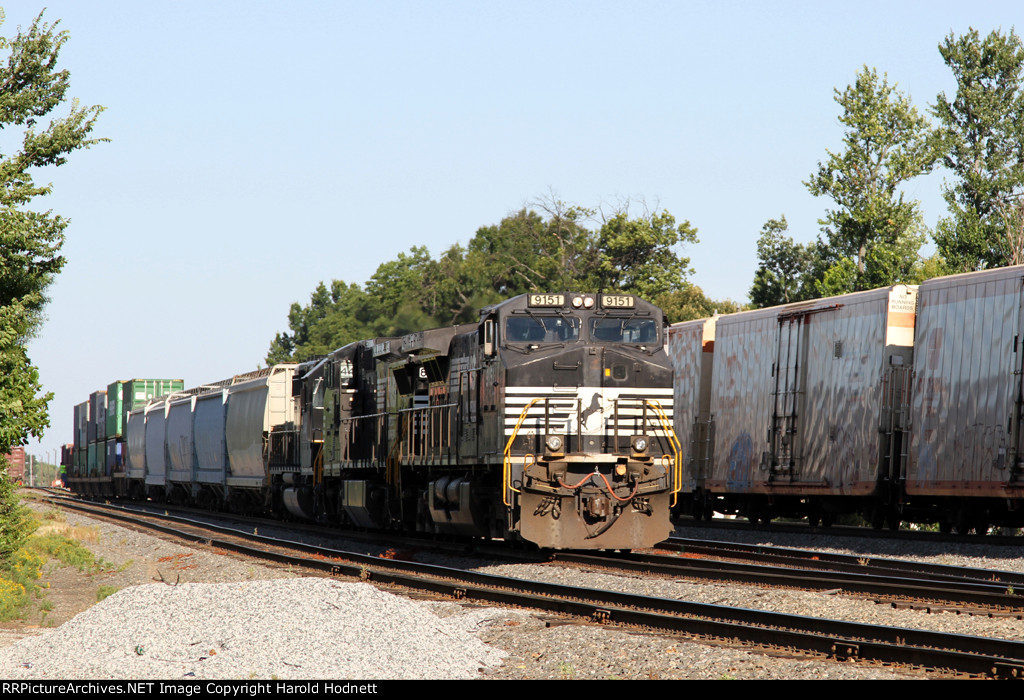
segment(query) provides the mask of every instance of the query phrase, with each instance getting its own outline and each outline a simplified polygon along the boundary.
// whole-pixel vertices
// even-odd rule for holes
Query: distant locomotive
[[[807,517],[811,523],[829,522],[842,513],[859,513],[877,527],[897,527],[902,522],[938,523],[943,531],[987,533],[989,526],[1024,527],[1024,385],[1024,267],[1012,267],[927,280],[920,287],[904,285],[677,324],[670,328],[670,350],[675,372],[675,427],[682,441],[684,473],[677,511],[709,518],[714,512],[738,514],[761,522],[776,517]]]
[[[555,293],[522,295],[483,309],[478,323],[356,342],[315,361],[281,365],[157,398],[127,412],[120,457],[102,469],[68,469],[70,488],[85,493],[113,493],[280,514],[359,527],[525,540],[550,548],[626,549],[652,546],[670,534],[670,506],[680,486],[680,453],[673,429],[672,374],[665,348],[667,330],[660,309],[632,295]]]

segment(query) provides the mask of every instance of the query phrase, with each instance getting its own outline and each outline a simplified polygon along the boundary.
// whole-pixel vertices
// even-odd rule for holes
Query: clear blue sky
[[[74,155],[65,167],[38,175],[56,190],[41,206],[72,219],[64,252],[69,263],[50,291],[49,319],[29,348],[47,389],[55,392],[47,437],[28,449],[39,454],[71,440],[72,406],[116,378],[174,377],[193,385],[257,367],[275,333],[286,329],[289,304],[305,301],[320,280],[364,283],[378,265],[417,244],[436,254],[551,190],[563,201],[593,206],[639,197],[696,226],[701,243],[687,248],[696,281],[711,297],[745,301],[756,265],[755,241],[764,222],[785,213],[796,240],[812,241],[829,202],[811,197],[802,184],[842,137],[833,90],[848,85],[862,65],[877,67],[924,111],[939,92],[955,89],[936,47],[949,32],[1010,30],[1024,14],[1020,2],[685,2],[570,1],[404,2],[110,1],[46,0],[46,17],[71,33],[60,62],[72,72],[72,94],[84,103],[105,105],[96,133],[112,141]],[[929,227],[944,215],[941,172],[912,183],[906,195],[921,201]],[[6,3],[5,36],[30,23],[44,3]]]

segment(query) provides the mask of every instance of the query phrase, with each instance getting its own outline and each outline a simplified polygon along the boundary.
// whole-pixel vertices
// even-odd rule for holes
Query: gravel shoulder
[[[376,590],[366,584],[315,577],[284,566],[262,564],[69,514],[67,522],[94,528],[96,535],[86,546],[113,566],[93,577],[50,565],[44,574],[53,608],[44,616],[0,628],[0,678],[326,678],[353,679],[462,678],[503,679],[887,679],[928,677],[916,671],[758,652],[741,646],[715,645],[588,625],[572,624],[539,613],[410,599]],[[523,577],[641,592],[656,595],[903,626],[941,629],[1018,639],[1024,637],[1024,622],[902,611],[842,596],[617,576],[549,566],[476,564],[479,569]],[[961,557],[962,565],[980,566],[986,560],[1008,570],[1011,557],[944,553],[924,556]],[[123,590],[96,605],[96,592],[101,584]]]

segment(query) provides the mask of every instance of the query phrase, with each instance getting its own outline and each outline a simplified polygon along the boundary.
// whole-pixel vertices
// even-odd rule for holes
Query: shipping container
[[[132,380],[115,381],[108,386],[107,393],[108,399],[106,415],[106,429],[108,437],[123,437],[128,412],[143,407],[152,399],[184,389],[184,382],[180,379],[130,379]]]
[[[107,400],[106,391],[96,391],[89,395],[90,415],[89,442],[105,441],[106,437],[106,426]]]
[[[76,449],[86,449],[88,442],[88,426],[90,419],[90,405],[89,400],[74,406],[74,445]]]
[[[116,438],[108,438],[105,442],[105,459],[103,476],[108,477],[123,476],[122,449],[122,441]]]
[[[87,468],[84,476],[91,478],[99,477],[102,465],[105,461],[105,443],[101,443],[91,442],[87,447]]]

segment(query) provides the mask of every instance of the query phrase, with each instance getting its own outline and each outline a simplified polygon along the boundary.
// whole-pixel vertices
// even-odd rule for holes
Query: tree
[[[816,297],[812,274],[818,253],[815,244],[799,244],[784,233],[789,229],[784,215],[777,219],[771,219],[763,225],[757,244],[759,264],[750,293],[751,304],[757,309]]]
[[[839,120],[845,127],[843,153],[832,153],[805,184],[814,196],[829,196],[837,205],[821,222],[828,254],[834,261],[829,287],[831,292],[852,291],[901,281],[901,276],[918,262],[917,251],[924,239],[919,234],[921,218],[917,202],[905,200],[900,188],[906,181],[932,170],[939,156],[939,141],[926,120],[907,99],[874,70],[865,66],[857,75],[854,83],[841,92],[836,90],[835,100],[843,108]]]
[[[744,309],[741,305],[731,300],[713,300],[707,297],[700,287],[689,282],[685,282],[680,288],[662,294],[652,300],[663,311],[666,322],[673,323],[709,317],[716,314],[724,314],[737,312]]]
[[[675,217],[668,212],[650,213],[631,219],[624,208],[606,220],[597,232],[598,264],[594,289],[602,291],[632,292],[652,301],[663,294],[682,289],[691,271],[688,258],[679,255],[675,249],[682,243],[697,243],[697,230],[687,221],[677,225]]]
[[[687,281],[690,261],[676,252],[681,243],[696,242],[696,231],[687,221],[680,224],[667,211],[630,218],[624,205],[595,231],[585,225],[595,211],[563,203],[550,195],[534,203],[544,214],[525,208],[503,218],[499,224],[480,227],[466,247],[453,244],[436,260],[421,246],[381,264],[364,289],[335,281],[329,290],[322,282],[313,292],[308,305],[293,304],[288,315],[289,331],[275,334],[266,358],[268,364],[325,354],[352,341],[379,336],[395,336],[422,329],[477,321],[479,308],[528,291],[617,291],[638,294],[662,306],[673,321],[709,315],[716,309],[737,310],[735,302],[713,302]]]
[[[370,304],[366,294],[359,285],[333,280],[330,289],[321,281],[311,295],[309,304],[303,307],[294,302],[290,308],[288,318],[290,332],[277,333],[265,358],[268,365],[290,361],[303,361],[316,356],[324,355],[350,342],[371,337],[376,334],[369,327]]]
[[[502,219],[499,224],[479,228],[469,244],[467,255],[469,264],[485,273],[478,283],[492,288],[503,298],[529,291],[569,290],[576,281],[587,277],[596,265],[593,234],[581,223],[593,213],[585,208],[568,205],[551,196],[534,203],[549,216],[545,218],[533,209],[523,209]]]
[[[940,92],[933,112],[939,122],[944,149],[943,163],[956,177],[955,183],[946,185],[944,192],[951,216],[939,222],[935,237],[938,248],[952,270],[967,271],[1019,262],[1024,258],[1024,241],[1021,237],[1021,199],[1024,193],[1024,47],[1012,28],[1007,36],[997,30],[982,38],[974,28],[959,38],[951,33],[938,48],[957,81],[957,92],[952,100]]]
[[[46,408],[53,394],[42,394],[37,369],[32,365],[24,346],[38,328],[45,303],[45,291],[66,262],[59,253],[69,221],[49,211],[37,211],[29,207],[33,201],[50,193],[53,186],[37,184],[33,176],[39,168],[64,165],[70,153],[107,139],[90,138],[97,117],[104,108],[97,106],[84,108],[66,96],[70,86],[70,72],[58,68],[59,52],[69,38],[67,31],[58,31],[58,23],[44,23],[41,13],[24,32],[20,28],[13,39],[0,38],[0,51],[7,51],[7,60],[0,68],[0,130],[20,133],[20,144],[9,153],[0,153],[0,454],[6,454],[12,446],[26,443],[29,434],[40,438],[49,421]],[[55,116],[55,110],[67,108],[65,116]]]

